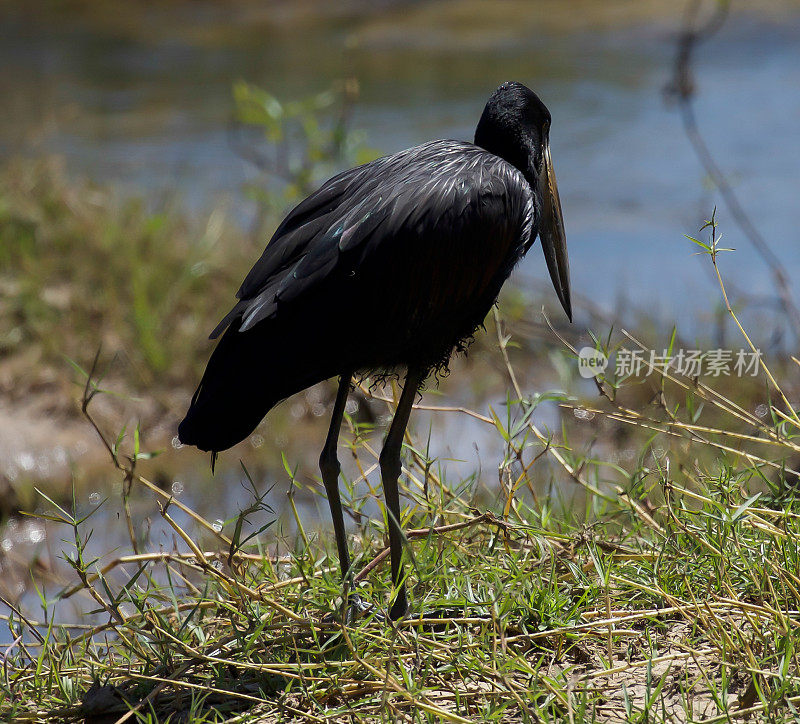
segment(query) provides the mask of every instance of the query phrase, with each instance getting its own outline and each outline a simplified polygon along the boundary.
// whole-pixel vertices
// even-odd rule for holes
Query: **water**
[[[487,94],[501,81],[515,77],[534,87],[550,106],[554,119],[552,140],[569,238],[574,290],[608,310],[620,296],[669,322],[678,321],[690,331],[698,309],[717,300],[715,283],[683,234],[694,233],[720,200],[709,190],[675,112],[664,106],[661,89],[668,78],[678,17],[668,6],[645,24],[620,22],[617,4],[586,10],[589,19],[562,17],[547,4],[500,4],[495,12],[465,4],[462,10],[387,2],[370,11],[356,1],[335,12],[313,3],[299,6],[278,3],[261,10],[244,1],[236,12],[224,13],[213,4],[141,9],[119,20],[108,8],[96,16],[18,16],[0,25],[0,61],[6,110],[0,122],[0,150],[6,154],[21,150],[65,154],[70,170],[155,198],[176,193],[197,209],[224,195],[237,195],[253,169],[230,147],[231,83],[242,77],[286,98],[303,97],[347,76],[359,79],[362,92],[353,125],[366,131],[369,146],[390,152],[436,137],[470,138]],[[748,14],[739,9],[715,38],[701,47],[697,55],[698,119],[711,147],[765,237],[793,275],[800,265],[797,165],[800,158],[800,12],[781,14],[777,21],[765,9]],[[721,208],[718,214],[728,244],[738,252],[722,263],[728,277],[754,295],[771,293],[770,274]],[[545,280],[540,255],[535,250],[522,269],[523,281]],[[239,199],[243,221],[251,209]]]

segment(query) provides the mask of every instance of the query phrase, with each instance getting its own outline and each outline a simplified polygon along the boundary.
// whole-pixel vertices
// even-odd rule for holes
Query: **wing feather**
[[[212,339],[240,316],[242,332],[270,316],[337,274],[349,274],[366,258],[391,248],[394,240],[435,236],[424,243],[441,243],[442,235],[452,236],[463,232],[474,222],[484,231],[494,222],[504,237],[516,233],[522,254],[532,242],[533,207],[531,190],[521,173],[501,159],[471,144],[453,141],[437,141],[394,154],[337,175],[293,209],[279,227],[236,294],[240,301],[213,331]]]

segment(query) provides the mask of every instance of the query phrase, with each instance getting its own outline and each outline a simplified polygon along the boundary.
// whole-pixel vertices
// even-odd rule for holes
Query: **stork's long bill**
[[[539,233],[549,273],[559,299],[568,317],[572,321],[569,274],[569,264],[563,218],[555,173],[550,151],[549,137],[545,135],[543,143],[543,155],[542,168],[539,181],[542,195],[543,210]]]

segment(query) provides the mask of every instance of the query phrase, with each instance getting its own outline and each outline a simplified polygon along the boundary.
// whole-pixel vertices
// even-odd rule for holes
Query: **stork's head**
[[[561,207],[549,145],[550,114],[547,108],[533,91],[519,82],[507,82],[497,88],[487,102],[475,133],[475,144],[504,159],[522,172],[536,195],[541,213],[538,231],[550,275],[558,297],[568,317],[572,319],[567,248]]]

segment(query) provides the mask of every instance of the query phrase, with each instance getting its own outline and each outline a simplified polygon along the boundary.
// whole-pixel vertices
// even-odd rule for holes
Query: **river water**
[[[569,240],[574,290],[594,303],[610,308],[622,298],[665,321],[691,326],[718,297],[714,282],[684,234],[695,232],[718,202],[681,129],[679,116],[663,102],[662,89],[669,76],[679,18],[679,3],[505,2],[344,3],[335,10],[322,3],[237,3],[230,9],[216,3],[171,3],[121,12],[103,2],[82,13],[20,12],[0,24],[0,62],[5,113],[0,118],[0,153],[63,153],[72,172],[155,198],[174,193],[198,209],[224,196],[235,198],[244,224],[251,210],[240,191],[254,170],[230,145],[231,86],[238,79],[248,80],[285,99],[305,97],[345,77],[357,77],[361,91],[352,125],[365,131],[367,145],[388,153],[436,137],[470,138],[486,97],[502,80],[519,79],[537,90],[553,112],[552,140]],[[798,170],[800,155],[800,12],[796,3],[735,3],[724,28],[697,53],[698,120],[713,152],[765,238],[793,276],[800,268]],[[738,252],[722,261],[725,274],[751,294],[770,294],[770,275],[723,209],[717,213],[727,244]],[[546,279],[540,256],[535,250],[522,268],[523,279]]]

